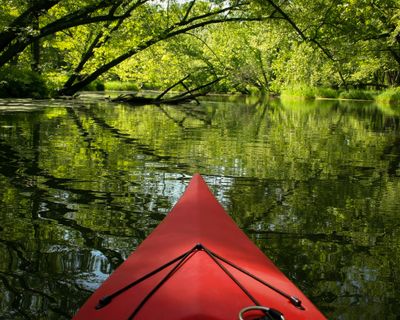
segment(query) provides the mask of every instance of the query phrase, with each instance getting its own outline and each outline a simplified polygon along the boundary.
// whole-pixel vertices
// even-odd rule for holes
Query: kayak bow
[[[192,179],[185,192],[173,209],[160,224],[129,257],[93,294],[74,317],[75,320],[104,319],[124,319],[147,320],[157,319],[170,320],[221,320],[280,319],[295,320],[310,319],[315,320],[326,319],[322,314],[309,300],[246,236],[237,226],[214,197],[202,177],[197,174]]]

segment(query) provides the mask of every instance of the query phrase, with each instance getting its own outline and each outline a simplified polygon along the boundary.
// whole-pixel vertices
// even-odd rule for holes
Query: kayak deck
[[[326,319],[322,314],[307,298],[248,238],[237,226],[215,198],[200,175],[195,175],[183,195],[173,209],[160,224],[129,257],[93,294],[78,312],[74,319],[128,319],[147,320],[151,319],[180,320],[214,320],[237,319],[240,311],[249,306],[260,305],[277,310],[287,319]],[[259,318],[264,314],[260,311],[243,312],[243,320]]]

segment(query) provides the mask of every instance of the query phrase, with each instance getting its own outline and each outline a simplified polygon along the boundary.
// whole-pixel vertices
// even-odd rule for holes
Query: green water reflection
[[[399,109],[368,104],[324,101],[310,103],[296,102],[263,101],[253,98],[232,100],[217,98],[206,100],[201,105],[132,107],[88,98],[77,101],[0,100],[0,319],[68,319],[100,284],[154,228],[178,199],[194,172],[201,172],[218,198],[239,225],[253,240],[315,303],[330,319],[396,319],[400,311],[396,296],[400,290],[400,114]]]

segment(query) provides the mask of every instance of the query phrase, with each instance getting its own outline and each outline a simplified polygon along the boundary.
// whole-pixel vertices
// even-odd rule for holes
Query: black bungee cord
[[[292,305],[301,310],[304,310],[301,300],[296,297],[290,295],[275,287],[244,269],[240,267],[210,250],[203,245],[199,243],[182,254],[145,275],[111,294],[100,298],[95,308],[98,310],[103,308],[110,304],[113,299],[133,287],[174,264],[176,264],[142,300],[128,318],[128,320],[132,320],[138,313],[146,303],[165,282],[169,280],[172,276],[183,264],[186,261],[197,252],[202,251],[206,253],[221,269],[224,273],[228,275],[230,279],[236,283],[236,284],[255,305],[255,307],[249,307],[242,310],[241,314],[251,309],[262,311],[266,316],[260,319],[279,320],[284,319],[283,315],[280,311],[270,308],[261,306],[260,304],[251,294],[232,274],[221,262],[221,261],[271,289],[289,300]]]

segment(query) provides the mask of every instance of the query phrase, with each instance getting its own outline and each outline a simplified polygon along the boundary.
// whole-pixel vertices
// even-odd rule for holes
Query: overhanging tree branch
[[[33,6],[30,7],[26,10],[12,22],[8,26],[6,31],[0,33],[0,52],[6,48],[10,43],[20,35],[23,29],[31,25],[32,21],[35,17],[39,16],[50,9],[62,0],[45,0],[43,1],[39,1],[35,2]]]
[[[26,35],[21,38],[15,37],[9,41],[9,45],[4,47],[0,56],[0,67],[9,61],[18,54],[23,51],[26,47],[39,39],[73,27],[90,24],[101,22],[112,21],[128,18],[131,12],[128,10],[124,13],[120,15],[114,15],[115,11],[126,1],[121,0],[116,2],[114,1],[108,0],[106,1],[102,1],[96,5],[87,6],[55,21],[45,26],[39,30],[38,34],[32,35]],[[109,13],[105,15],[91,16],[91,15],[99,10],[108,8],[110,7]],[[14,43],[11,42],[15,39]],[[138,1],[141,3],[144,1]]]
[[[111,29],[105,37],[103,30],[107,30],[110,26],[111,22],[107,23],[103,28],[97,35],[89,47],[84,54],[83,54],[79,63],[75,68],[73,73],[64,85],[63,88],[68,88],[74,83],[87,62],[94,56],[95,49],[100,47],[108,42],[111,38],[112,33],[113,33],[119,29],[127,17],[138,7],[142,5],[149,0],[139,0],[126,9],[124,16],[120,18],[115,26],[111,28]],[[118,7],[119,6],[114,6],[111,10],[110,14],[114,14]]]
[[[68,88],[61,89],[59,93],[61,95],[72,95],[74,94],[106,72],[129,58],[159,42],[169,39],[178,35],[183,34],[191,30],[214,24],[230,22],[247,21],[261,21],[272,18],[277,20],[277,17],[268,16],[266,17],[241,17],[221,18],[211,19],[192,24],[190,23],[199,19],[197,18],[188,19],[186,23],[182,21],[175,24],[163,32],[146,41],[134,48],[117,57],[111,61],[101,66],[96,70],[79,81],[75,83]],[[222,12],[224,12],[233,8],[224,8],[226,9],[216,10],[214,14],[208,13],[201,16],[205,17],[209,17],[213,15],[217,15]],[[181,29],[180,27],[187,25]]]
[[[183,18],[182,21],[186,21],[196,1],[197,0],[192,0],[189,4],[189,5]]]
[[[303,41],[307,42],[311,42],[317,45],[317,46],[330,60],[335,61],[333,54],[327,49],[320,44],[315,38],[309,38],[298,26],[293,19],[289,17],[289,15],[285,13],[281,7],[275,4],[276,3],[272,0],[266,0],[283,18],[283,19],[287,21],[296,32],[301,38]]]
[[[303,41],[308,42],[314,43],[323,53],[326,57],[337,65],[338,63],[337,58],[336,60],[334,56],[330,51],[330,50],[323,46],[317,39],[308,37],[298,26],[295,22],[279,5],[275,4],[274,0],[261,0],[263,1],[267,1],[267,3],[271,5],[282,17],[283,19],[287,21],[296,32],[301,38]],[[337,71],[337,72],[345,87],[347,87],[347,84],[345,79],[339,67],[338,66]]]
[[[78,26],[108,21],[113,21],[123,19],[129,17],[129,13],[125,13],[121,15],[117,15],[109,14],[96,16],[92,17],[88,17],[83,15],[77,17],[72,20],[70,20],[60,23],[53,23],[41,29],[40,33],[36,38],[41,38],[58,32],[67,29]]]

